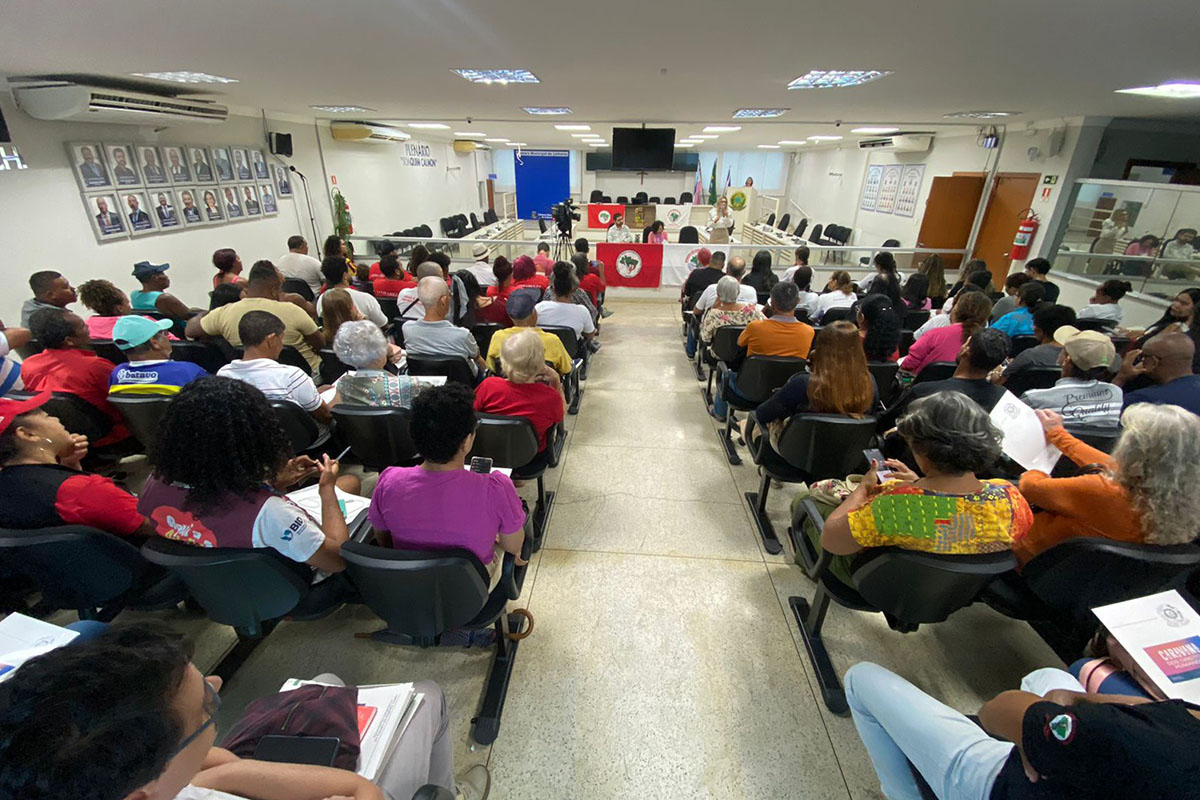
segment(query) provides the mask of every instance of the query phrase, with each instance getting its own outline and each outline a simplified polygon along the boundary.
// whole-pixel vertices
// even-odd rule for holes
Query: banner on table
[[[601,243],[596,246],[598,259],[605,264],[605,279],[608,286],[639,288],[658,288],[661,282],[663,266],[663,245],[638,244]]]
[[[614,218],[617,214],[624,215],[626,207],[622,204],[589,204],[587,215],[588,228],[593,229],[607,229],[612,223]]]
[[[691,271],[699,266],[698,253],[705,245],[699,244],[669,244],[663,246],[663,265],[661,285],[668,286],[682,285]]]
[[[666,205],[660,204],[656,206],[656,219],[663,222],[667,231],[678,231],[684,226],[688,224],[690,216],[690,205]]]

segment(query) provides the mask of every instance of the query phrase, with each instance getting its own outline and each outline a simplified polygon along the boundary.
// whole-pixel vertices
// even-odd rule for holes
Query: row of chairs
[[[635,205],[658,204],[672,205],[679,204],[689,204],[693,202],[693,196],[691,192],[682,192],[678,199],[673,196],[668,196],[661,198],[657,196],[649,196],[644,192],[639,192],[634,195],[632,200],[627,196],[617,196],[615,203],[620,204],[631,204]],[[598,189],[593,189],[589,197],[589,203],[613,203],[612,198]]]

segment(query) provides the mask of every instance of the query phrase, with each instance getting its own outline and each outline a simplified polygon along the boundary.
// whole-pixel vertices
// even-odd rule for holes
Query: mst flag
[[[660,284],[663,264],[663,245],[635,244],[601,243],[596,245],[598,259],[605,264],[604,278],[608,286],[643,288],[658,288]]]
[[[606,230],[612,223],[614,217],[618,214],[625,215],[625,206],[621,204],[588,204],[588,228],[593,229]]]
[[[698,259],[698,252],[706,245],[698,244],[671,244],[663,245],[663,266],[661,282],[661,286],[671,286],[682,285],[691,271],[700,266]]]
[[[656,220],[663,222],[667,231],[678,231],[684,226],[688,224],[690,216],[690,206],[686,205],[663,205],[661,204],[656,206]]]

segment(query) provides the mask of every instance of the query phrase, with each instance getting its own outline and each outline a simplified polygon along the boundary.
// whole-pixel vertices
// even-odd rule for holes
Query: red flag
[[[612,223],[614,217],[618,214],[624,215],[625,211],[625,206],[621,204],[589,204],[588,209],[588,228],[593,229],[606,230]]]
[[[608,286],[618,286],[640,288],[656,288],[660,287],[663,261],[663,246],[652,244],[634,244],[600,243],[596,245],[598,259],[605,264],[604,278]]]

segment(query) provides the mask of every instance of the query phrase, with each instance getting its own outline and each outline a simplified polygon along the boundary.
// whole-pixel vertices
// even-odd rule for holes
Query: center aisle
[[[536,558],[536,577],[521,600],[536,617],[536,632],[521,647],[505,709],[502,730],[490,753],[494,796],[503,800],[577,798],[848,798],[849,791],[771,576],[788,568],[783,556],[765,556],[698,392],[698,382],[682,350],[678,304],[630,301],[614,305],[618,313],[604,322],[603,350],[593,361],[579,417],[568,417],[569,437],[557,478],[557,494],[544,547]],[[838,739],[853,732],[848,720],[836,720]]]

